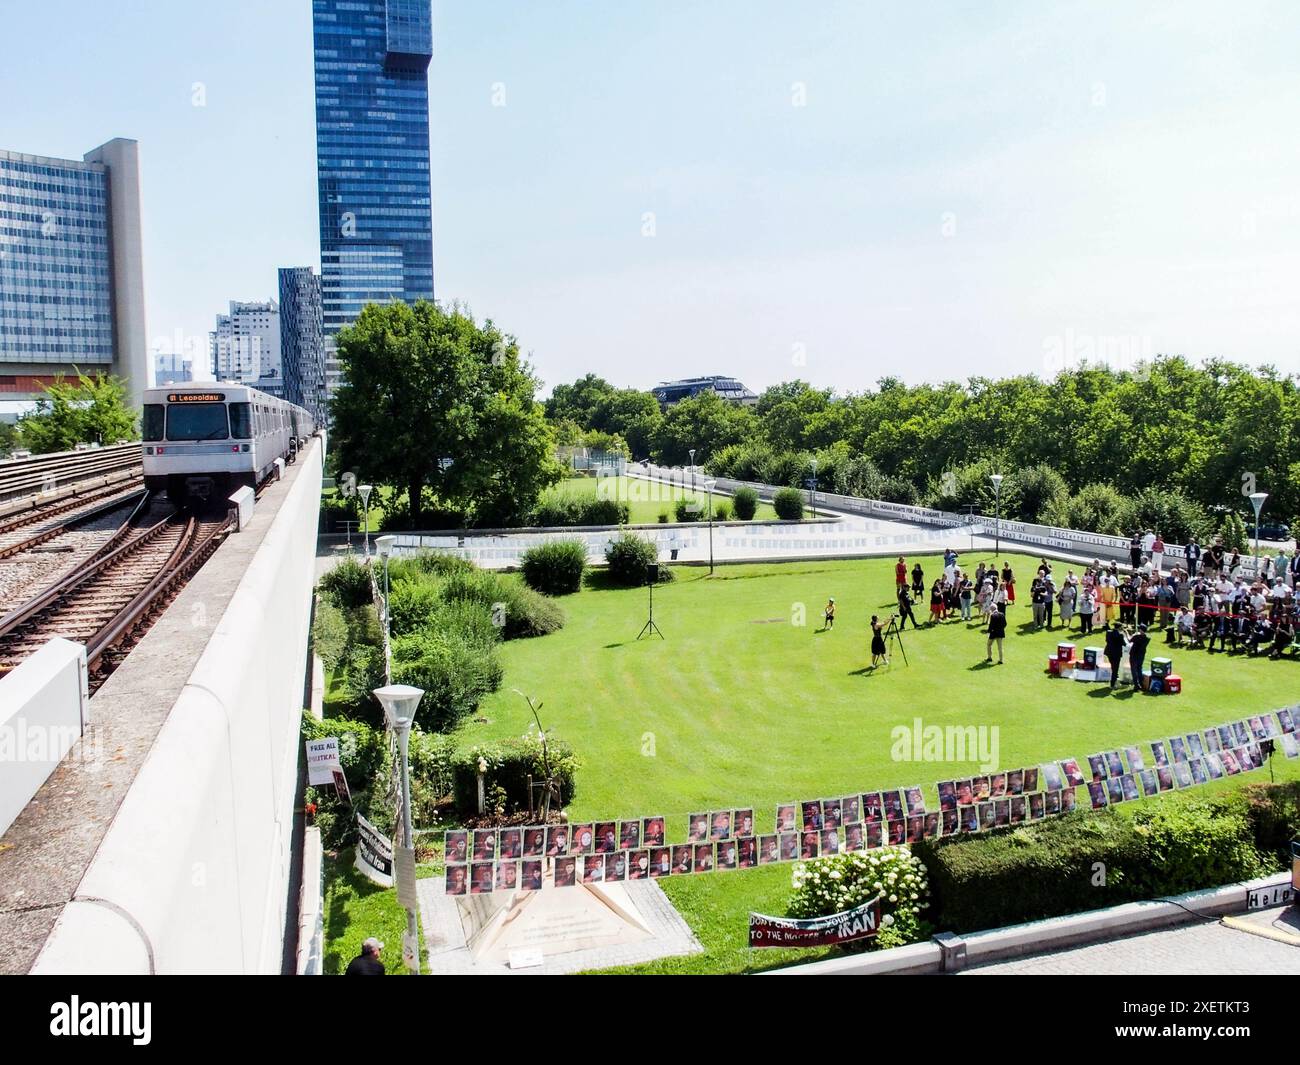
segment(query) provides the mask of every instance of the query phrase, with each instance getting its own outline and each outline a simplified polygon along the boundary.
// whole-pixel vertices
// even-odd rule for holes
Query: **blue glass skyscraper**
[[[428,66],[432,56],[432,0],[313,0],[322,307],[327,356],[327,379],[331,392],[339,377],[331,340],[341,327],[353,321],[366,303],[434,298],[433,285],[428,86]]]

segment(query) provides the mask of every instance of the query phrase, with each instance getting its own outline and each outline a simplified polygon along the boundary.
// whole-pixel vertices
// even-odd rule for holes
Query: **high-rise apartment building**
[[[279,269],[279,292],[282,365],[286,399],[311,411],[318,425],[325,425],[327,420],[324,344],[320,277],[309,266]]]
[[[76,370],[116,374],[126,379],[128,395],[138,407],[143,390],[149,386],[149,363],[144,306],[138,142],[118,137],[87,153],[81,162],[0,150],[0,398],[6,406],[31,400],[59,374],[72,375]]]
[[[273,394],[282,394],[283,386],[279,305],[273,299],[263,302],[231,301],[229,314],[217,316],[215,330],[209,334],[211,366],[214,378],[219,381],[235,381],[253,386]]]
[[[432,55],[432,13],[430,0],[313,0],[313,9],[322,302],[328,389],[336,387],[339,372],[331,341],[340,328],[356,319],[365,303],[433,299],[433,281],[428,88],[428,68]]]

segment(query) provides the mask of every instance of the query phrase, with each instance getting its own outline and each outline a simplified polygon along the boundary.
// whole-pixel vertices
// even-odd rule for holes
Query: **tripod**
[[[906,655],[901,630],[898,625],[897,617],[891,617],[889,624],[885,631],[885,638],[887,642],[887,646],[891,646],[896,640],[898,649],[904,660],[905,665],[910,665]]]
[[[649,596],[649,615],[646,623],[636,639],[638,640],[649,635],[658,635],[661,639],[665,639],[662,632],[656,624],[653,617],[653,592],[654,584],[657,583],[657,573],[654,578],[648,582]]]

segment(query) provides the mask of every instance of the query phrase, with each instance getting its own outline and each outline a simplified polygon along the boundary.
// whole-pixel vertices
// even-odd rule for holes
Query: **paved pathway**
[[[974,967],[958,975],[1179,975],[1300,975],[1300,910],[1293,906],[1262,911],[1245,917],[1254,926],[1297,937],[1292,945],[1213,922],[1200,921],[1105,942]]]

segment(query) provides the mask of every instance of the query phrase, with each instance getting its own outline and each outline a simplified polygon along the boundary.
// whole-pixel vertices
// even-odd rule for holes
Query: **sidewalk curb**
[[[773,970],[760,975],[890,975],[952,972],[998,961],[1106,941],[1189,922],[1199,917],[1213,919],[1246,910],[1248,891],[1291,884],[1289,871],[1248,882],[1201,890],[1166,899],[1129,903],[1101,910],[1047,919],[961,936],[945,936],[943,947],[934,941],[863,955],[854,955]],[[959,959],[964,958],[944,968],[944,958]]]

